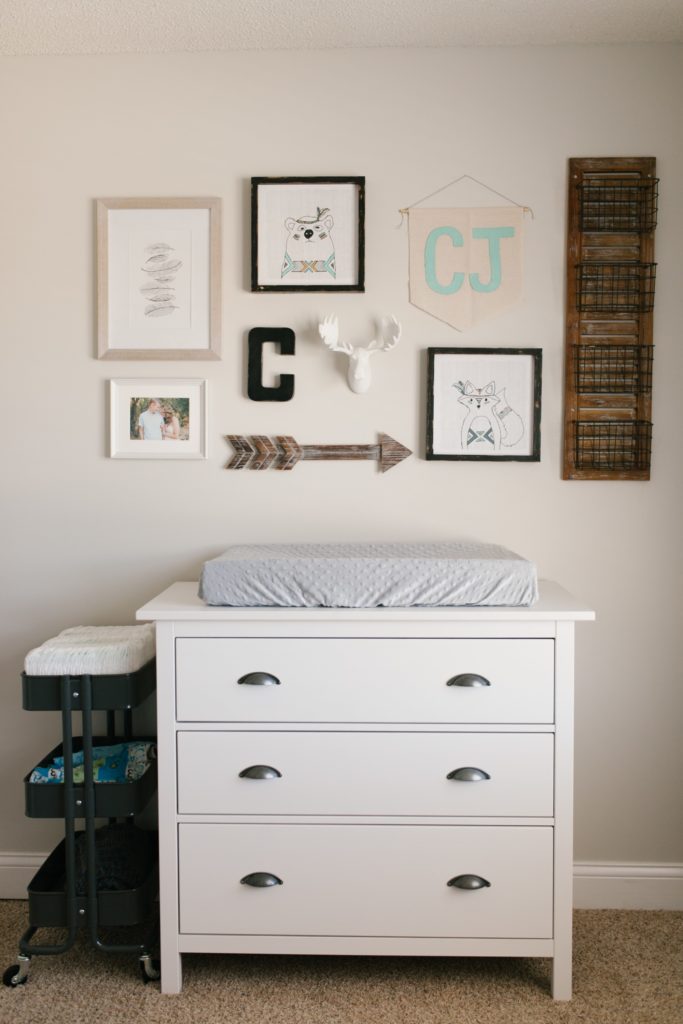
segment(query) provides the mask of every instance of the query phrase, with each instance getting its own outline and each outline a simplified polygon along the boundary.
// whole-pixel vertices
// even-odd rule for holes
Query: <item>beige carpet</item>
[[[575,914],[575,996],[571,1003],[553,1003],[549,994],[549,961],[538,959],[497,959],[184,956],[184,992],[179,996],[161,996],[157,983],[142,985],[134,958],[93,953],[85,944],[62,956],[34,958],[28,983],[17,989],[0,989],[0,1024],[157,1024],[381,1024],[576,1024],[683,1024],[683,913],[655,912],[582,911]],[[15,960],[17,941],[25,926],[26,903],[0,901],[0,966],[2,970]]]

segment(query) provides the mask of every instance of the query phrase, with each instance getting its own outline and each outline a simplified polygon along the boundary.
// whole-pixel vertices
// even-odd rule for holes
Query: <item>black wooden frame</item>
[[[318,177],[251,177],[251,292],[275,291],[280,292],[365,292],[365,176],[320,176]],[[258,284],[258,191],[260,186],[265,184],[270,185],[289,185],[294,184],[309,185],[330,184],[354,186],[357,190],[358,236],[358,252],[357,256],[358,278],[357,283],[349,285],[332,284],[308,285],[276,284]]]
[[[436,347],[427,349],[428,355],[426,454],[427,460],[503,462],[510,461],[539,462],[540,458],[541,439],[540,434],[541,414],[542,356],[542,350],[535,348],[490,348]],[[528,455],[501,454],[493,455],[446,454],[433,452],[434,400],[434,366],[435,358],[440,355],[517,356],[530,356],[533,360],[533,400],[532,453]]]

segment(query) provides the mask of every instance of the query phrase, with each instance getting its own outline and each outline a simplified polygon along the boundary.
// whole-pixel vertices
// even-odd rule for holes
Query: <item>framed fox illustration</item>
[[[501,460],[540,461],[540,432],[542,353],[541,349],[485,348],[428,348],[428,384],[427,459],[468,460],[496,459]]]

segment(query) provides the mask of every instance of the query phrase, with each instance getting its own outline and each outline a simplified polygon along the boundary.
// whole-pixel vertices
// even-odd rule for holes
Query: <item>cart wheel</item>
[[[25,984],[27,980],[27,973],[22,974],[22,968],[17,964],[13,964],[4,971],[3,978],[3,985],[7,987],[16,987]]]
[[[160,967],[160,960],[152,958],[150,954],[143,954],[139,960],[141,977],[144,984],[152,980],[158,980],[161,974]]]

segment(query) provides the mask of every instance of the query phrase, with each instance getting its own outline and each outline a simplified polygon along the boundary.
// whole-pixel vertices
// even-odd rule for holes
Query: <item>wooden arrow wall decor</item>
[[[226,468],[263,470],[271,468],[279,470],[291,470],[299,461],[310,460],[322,461],[333,460],[370,460],[378,462],[380,472],[385,472],[412,454],[410,450],[386,434],[380,432],[378,443],[365,445],[300,445],[292,436],[277,436],[273,438],[261,435],[225,435],[235,453]]]

